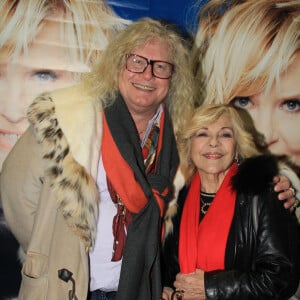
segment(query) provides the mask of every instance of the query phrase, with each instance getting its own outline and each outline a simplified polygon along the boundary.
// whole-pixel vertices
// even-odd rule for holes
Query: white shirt
[[[107,187],[105,170],[104,169],[102,158],[100,158],[99,163],[98,170],[97,183],[100,194],[99,217],[97,227],[97,233],[95,242],[95,246],[92,252],[90,252],[90,289],[91,291],[99,289],[106,291],[117,291],[122,260],[116,262],[112,262],[113,244],[114,238],[112,229],[113,219],[117,212],[116,204],[112,201]]]

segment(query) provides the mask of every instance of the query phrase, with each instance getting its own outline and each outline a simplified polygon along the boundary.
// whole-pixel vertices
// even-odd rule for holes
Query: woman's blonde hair
[[[279,77],[288,67],[292,62],[296,53],[300,48],[300,0],[252,0],[236,1],[212,0],[199,13],[199,26],[194,45],[192,59],[197,79],[200,84],[195,88],[198,89],[201,85],[200,94],[205,86],[206,93],[204,103],[227,103],[237,96],[249,96],[264,90],[269,90],[274,82],[279,87]],[[230,3],[228,8],[226,3]]]
[[[17,59],[20,54],[30,52],[30,45],[44,26],[47,26],[46,22],[54,22],[60,24],[60,32],[61,46],[67,50],[66,59],[70,59],[70,63],[79,61],[90,66],[99,56],[116,33],[130,22],[116,16],[112,9],[102,0],[85,1],[79,0],[1,0],[0,5],[1,16],[0,21],[0,45],[1,51],[5,51],[12,59]]]
[[[196,170],[196,167],[190,159],[191,149],[191,140],[197,133],[200,129],[208,126],[217,121],[222,116],[228,116],[232,124],[233,131],[236,144],[237,157],[241,160],[256,155],[262,154],[265,148],[263,136],[256,131],[253,122],[251,122],[251,118],[246,111],[224,104],[209,104],[200,106],[196,109],[192,117],[178,135],[178,147],[180,158],[181,169],[188,184]]]
[[[165,102],[170,112],[173,121],[175,132],[181,127],[188,118],[193,109],[193,78],[191,70],[188,63],[189,55],[189,50],[186,42],[182,36],[174,29],[174,25],[147,18],[142,18],[127,27],[116,35],[103,53],[98,63],[91,73],[87,74],[84,82],[92,93],[107,105],[111,104],[114,100],[118,92],[118,83],[119,75],[125,68],[125,62],[126,54],[132,53],[136,49],[143,46],[148,42],[152,40],[157,40],[162,41],[167,44],[170,52],[169,62],[174,63],[174,69],[167,98]]]

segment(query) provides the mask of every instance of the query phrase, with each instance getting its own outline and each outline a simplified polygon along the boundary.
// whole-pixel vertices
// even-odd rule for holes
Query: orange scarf
[[[227,241],[231,225],[234,212],[236,197],[236,192],[232,190],[231,183],[231,179],[236,173],[238,168],[235,162],[229,170],[224,179],[208,211],[199,225],[200,209],[200,196],[201,184],[198,172],[193,177],[184,206],[180,225],[179,248],[179,261],[181,273],[191,273],[198,269],[206,271],[220,270],[224,269],[225,254]]]
[[[126,207],[130,212],[137,213],[146,205],[148,201],[141,185],[136,180],[133,168],[126,162],[123,157],[114,141],[112,136],[104,114],[103,115],[103,130],[102,151],[103,161],[107,175],[114,189]],[[157,190],[151,189],[159,205],[162,214],[164,207],[164,202]],[[161,150],[163,134],[160,134],[157,150],[157,157]],[[163,128],[164,120],[164,113],[162,113],[161,120],[161,128]]]
[[[173,178],[178,166],[178,155],[170,117],[164,106],[160,117],[159,132],[155,156],[154,165],[151,164],[151,173],[147,172],[137,130],[131,115],[124,100],[119,93],[113,104],[105,108],[103,115],[102,159],[108,182],[108,189],[119,199],[113,199],[120,203],[114,224],[115,250],[113,260],[117,260],[122,257],[126,238],[123,221],[126,227],[134,221],[135,215],[142,214],[147,214],[147,207],[152,207],[153,201],[157,207],[160,217],[162,217],[165,204],[173,197]],[[130,231],[128,226],[128,235]]]

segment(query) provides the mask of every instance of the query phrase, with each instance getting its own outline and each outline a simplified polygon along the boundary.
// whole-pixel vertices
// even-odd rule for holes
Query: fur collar
[[[232,181],[233,187],[239,192],[258,194],[263,192],[269,187],[273,180],[273,177],[279,174],[287,177],[295,191],[295,197],[300,200],[300,182],[299,178],[295,172],[293,164],[284,156],[278,157],[270,155],[263,155],[260,156],[249,158],[243,162],[240,166],[239,171]],[[299,224],[300,222],[300,206],[295,211]]]
[[[63,119],[58,114],[64,115],[61,111],[57,112],[58,107],[54,101],[54,96],[50,94],[43,94],[34,101],[29,108],[28,113],[28,118],[34,129],[37,141],[42,145],[43,155],[45,170],[45,176],[50,182],[51,187],[58,204],[67,223],[71,228],[83,241],[88,248],[93,248],[95,239],[98,215],[98,209],[99,195],[96,184],[94,179],[87,170],[90,170],[89,165],[79,163],[78,160],[86,161],[90,158],[84,158],[84,155],[78,154],[75,145],[72,149],[72,143],[76,143],[81,142],[81,148],[89,147],[89,144],[82,146],[82,140],[79,133],[74,141],[70,133],[67,137],[59,121]],[[76,106],[68,96],[67,99],[72,104],[68,106]],[[80,113],[85,114],[86,111],[79,109]],[[70,125],[77,122],[73,119]],[[96,146],[99,153],[101,148]],[[93,132],[88,135],[91,136],[96,133]],[[65,111],[66,115],[71,112]],[[94,111],[100,115],[99,111]],[[95,140],[94,144],[98,144]]]
[[[274,156],[270,155],[261,155],[259,156],[251,157],[242,162],[239,168],[238,172],[232,179],[232,185],[235,190],[239,193],[245,193],[258,194],[263,192],[267,190],[272,182],[274,176],[276,176],[279,172],[277,164],[277,160]]]

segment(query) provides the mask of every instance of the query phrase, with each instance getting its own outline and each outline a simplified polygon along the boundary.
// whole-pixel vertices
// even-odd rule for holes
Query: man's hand
[[[298,205],[299,201],[295,196],[295,191],[291,185],[290,181],[289,180],[286,176],[282,175],[279,175],[274,177],[273,182],[275,183],[274,190],[277,192],[279,192],[278,197],[279,200],[284,200],[284,207],[292,212],[293,212],[296,206]]]
[[[187,274],[178,273],[176,276],[176,281],[175,279],[174,285],[177,289],[183,291],[183,299],[188,300],[188,299],[199,300],[205,299],[204,277],[204,271],[197,269],[195,272]]]

